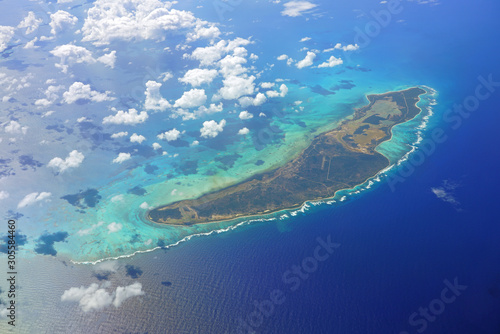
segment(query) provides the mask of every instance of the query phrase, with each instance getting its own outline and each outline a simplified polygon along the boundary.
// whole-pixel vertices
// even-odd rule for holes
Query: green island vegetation
[[[305,202],[334,197],[336,191],[355,187],[389,166],[389,160],[374,149],[381,143],[390,139],[392,126],[409,121],[421,112],[417,104],[425,90],[415,87],[405,90],[366,96],[370,104],[355,110],[353,116],[343,121],[336,129],[317,135],[311,143],[299,156],[276,169],[255,175],[241,182],[213,192],[205,194],[195,199],[189,199],[176,202],[150,210],[147,216],[150,221],[160,224],[177,225],[187,225],[230,220],[243,217],[263,215],[286,209],[298,208]]]

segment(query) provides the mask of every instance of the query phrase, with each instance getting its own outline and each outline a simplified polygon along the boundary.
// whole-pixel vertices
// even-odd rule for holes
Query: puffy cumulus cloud
[[[18,203],[17,207],[18,209],[26,207],[42,201],[48,201],[49,199],[52,195],[50,192],[45,192],[37,193],[39,192],[34,192],[27,195]]]
[[[113,304],[115,307],[119,307],[126,299],[137,296],[144,295],[144,293],[142,290],[142,284],[138,282],[137,282],[125,287],[120,287],[122,286],[117,287],[115,297]]]
[[[139,144],[146,140],[146,138],[144,136],[136,134],[135,132],[130,138],[130,142],[134,143],[135,142],[139,143]]]
[[[111,115],[104,118],[102,124],[119,124],[134,125],[145,122],[149,117],[146,111],[139,112],[135,109],[131,108],[128,112],[122,110],[118,110],[115,115]],[[112,110],[117,110],[113,108]]]
[[[143,202],[140,206],[141,209],[148,210],[153,208],[152,206],[148,206],[150,205],[146,202]]]
[[[65,28],[71,27],[75,25],[78,21],[78,18],[65,11],[61,10],[58,10],[58,11],[50,15],[51,21],[49,24],[51,28],[51,33],[55,35],[56,34],[60,31],[61,31]]]
[[[61,301],[66,302],[77,302],[82,310],[82,311],[87,312],[94,310],[100,310],[112,305],[116,307],[121,306],[124,301],[130,298],[137,296],[144,295],[141,283],[136,282],[126,287],[118,286],[115,291],[109,292],[105,289],[109,286],[109,282],[105,282],[101,287],[96,283],[92,283],[87,289],[83,286],[79,287],[73,287],[65,291],[61,297]]]
[[[95,45],[105,45],[115,40],[129,41],[134,40],[155,40],[160,41],[165,39],[167,30],[177,33],[180,29],[188,32],[188,42],[201,38],[214,38],[220,34],[217,28],[207,22],[198,19],[190,12],[171,8],[175,2],[164,2],[157,0],[97,0],[87,13],[87,17],[82,28],[83,41],[91,42]]]
[[[263,82],[259,84],[261,85],[260,86],[264,89],[270,89],[274,87],[275,85],[275,83],[271,82]]]
[[[313,64],[313,60],[316,58],[316,54],[314,52],[308,51],[306,57],[303,59],[297,62],[295,66],[299,69],[303,69],[302,68],[311,66]]]
[[[26,126],[21,126],[21,124],[16,121],[11,121],[5,125],[4,129],[6,133],[13,134],[26,134],[28,127]]]
[[[343,60],[342,59],[331,56],[327,61],[318,65],[318,68],[333,67],[343,64]]]
[[[206,94],[204,89],[191,89],[191,90],[183,93],[182,97],[175,101],[174,107],[181,108],[189,108],[198,107],[202,105],[206,102],[207,98]]]
[[[259,106],[266,102],[267,99],[265,94],[259,92],[254,98],[246,96],[242,97],[238,100],[239,104],[244,108],[245,108],[252,105],[255,106]]]
[[[38,29],[38,28],[43,21],[41,18],[37,20],[35,13],[31,11],[30,11],[26,17],[21,21],[17,27],[18,28],[22,29],[26,28],[25,34],[30,34]]]
[[[155,143],[152,144],[153,149],[156,150],[161,149],[162,147],[160,144],[155,142]]]
[[[288,92],[288,88],[285,84],[281,84],[279,92],[272,90],[267,91],[266,93],[269,98],[280,97],[284,97],[286,96]]]
[[[128,135],[128,132],[124,131],[123,132],[113,133],[110,137],[114,139],[124,137]]]
[[[297,17],[303,15],[303,13],[306,13],[319,6],[315,4],[308,1],[290,1],[284,4],[284,10],[280,13],[284,16]]]
[[[115,65],[116,59],[116,51],[111,51],[111,52],[102,56],[96,59],[98,61],[109,67],[113,69]]]
[[[234,76],[230,76],[223,80],[223,87],[219,90],[219,94],[220,94],[222,98],[228,100],[237,99],[245,95],[249,95],[254,93],[255,87],[255,82],[254,84],[255,76],[251,76],[247,77]]]
[[[3,52],[7,47],[14,34],[15,29],[14,27],[6,26],[0,26],[0,52]]]
[[[95,63],[96,61],[93,57],[91,52],[84,47],[78,46],[71,44],[56,46],[50,53],[55,56],[60,58],[60,63],[56,64],[55,66],[61,69],[63,73],[67,73],[68,67],[75,63]]]
[[[222,40],[213,45],[205,47],[197,47],[190,55],[186,54],[183,57],[198,60],[202,66],[207,66],[212,65],[216,62],[220,60],[225,54],[232,52],[236,55],[242,56],[237,52],[247,51],[241,47],[252,43],[249,39],[237,38],[230,41]]]
[[[173,78],[173,74],[169,72],[165,72],[161,74],[158,78],[158,79],[163,81],[164,82],[165,82],[170,79]]]
[[[194,140],[190,145],[191,147],[198,146],[199,145],[199,141],[198,140]]]
[[[146,97],[144,105],[145,109],[150,110],[159,111],[163,111],[171,107],[170,103],[166,99],[161,96],[160,89],[162,84],[151,80],[146,83],[146,89],[145,93]]]
[[[74,150],[69,153],[68,157],[64,159],[57,157],[54,158],[49,161],[48,166],[49,167],[56,169],[60,172],[64,172],[66,170],[70,168],[76,168],[80,166],[84,159],[84,155],[76,150]]]
[[[245,127],[243,128],[238,131],[238,135],[245,135],[249,133],[249,129]]]
[[[209,121],[205,121],[202,128],[200,129],[201,137],[208,138],[213,138],[217,137],[218,134],[223,131],[224,126],[226,125],[226,121],[224,119],[217,123],[217,122],[213,120]]]
[[[107,91],[103,93],[98,92],[92,90],[89,84],[86,85],[81,82],[74,82],[69,88],[69,90],[63,93],[63,101],[68,104],[74,103],[79,100],[89,100],[95,102],[111,101],[115,99],[114,97],[110,97],[109,94],[112,92]]]
[[[35,101],[35,105],[42,107],[45,107],[50,105],[54,103],[59,97],[58,92],[63,89],[64,89],[64,85],[53,86],[55,85],[49,85],[45,92],[45,98],[39,99]]]
[[[119,231],[123,228],[122,224],[114,222],[112,222],[107,226],[108,230],[108,234],[111,233],[115,233]]]
[[[198,69],[193,69],[189,70],[185,73],[184,77],[177,79],[181,82],[186,84],[190,84],[194,87],[197,87],[203,84],[207,84],[211,83],[218,74],[217,70],[213,69],[202,69],[196,68]]]
[[[126,153],[120,152],[117,157],[111,161],[114,163],[120,163],[120,164],[127,160],[131,159],[131,155],[130,153]]]
[[[181,134],[181,132],[175,128],[174,129],[167,131],[158,135],[157,134],[157,138],[161,140],[174,141],[180,138]]]
[[[253,114],[252,114],[247,111],[241,111],[239,115],[239,118],[242,120],[247,120],[253,118]]]
[[[7,198],[11,195],[6,191],[0,191],[0,200],[2,200]]]
[[[334,49],[346,51],[355,51],[359,49],[359,45],[357,44],[349,44],[344,46],[340,43],[337,43],[334,48]],[[326,49],[325,51],[327,51]]]
[[[238,76],[247,72],[249,70],[242,65],[248,61],[242,56],[228,55],[219,61],[220,71],[224,78],[231,76]],[[242,48],[245,52],[246,54],[246,49]]]
[[[278,55],[277,60],[281,61],[286,60],[290,57],[287,56],[289,55],[283,54],[279,56]]]
[[[206,22],[202,21],[198,21],[198,22],[195,27],[194,31],[190,32],[185,36],[187,37],[186,41],[189,42],[195,41],[199,39],[204,39],[213,40],[218,37],[219,37],[221,33],[220,31],[216,26],[212,25],[206,26]]]

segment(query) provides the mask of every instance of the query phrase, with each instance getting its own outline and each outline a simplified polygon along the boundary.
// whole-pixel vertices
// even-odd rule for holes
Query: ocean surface
[[[500,3],[492,0],[464,1],[401,1],[403,10],[364,43],[355,36],[376,20],[373,12],[386,8],[384,3],[361,0],[321,2],[314,15],[291,22],[276,11],[260,10],[277,4],[245,1],[234,4],[222,17],[210,8],[214,3],[203,0],[204,11],[190,1],[178,4],[208,21],[218,21],[236,36],[253,36],[260,64],[273,63],[290,90],[285,98],[262,108],[274,121],[263,121],[256,116],[247,126],[255,131],[278,123],[280,131],[271,130],[271,139],[243,141],[218,138],[190,156],[186,147],[168,147],[169,154],[180,154],[180,161],[164,160],[160,155],[147,160],[160,171],[150,174],[140,165],[99,174],[105,163],[95,161],[74,183],[57,185],[67,194],[90,188],[98,189],[103,199],[97,207],[80,212],[63,200],[53,200],[44,211],[36,209],[17,220],[29,239],[19,260],[18,327],[13,332],[2,319],[0,333],[384,333],[447,333],[500,334],[500,220],[496,211],[500,184],[499,126],[500,84],[481,89],[489,97],[477,100],[477,87],[489,81],[500,82],[500,68],[498,64]],[[218,188],[284,162],[298,153],[316,134],[332,128],[355,108],[367,103],[366,96],[416,86],[429,90],[420,103],[423,112],[415,119],[394,129],[392,139],[377,149],[391,160],[392,167],[354,190],[343,191],[327,203],[309,203],[301,209],[255,220],[179,228],[155,226],[144,221],[145,211],[137,209],[144,201],[153,206],[161,204],[175,192],[185,197]],[[287,50],[297,49],[297,39],[311,37],[309,48],[326,49],[337,42],[361,44],[360,51],[341,54],[345,63],[327,74],[318,68],[291,74],[289,68],[275,58],[286,51],[292,58],[304,57]],[[144,294],[125,301],[119,308],[114,306],[84,313],[77,303],[61,302],[61,296],[72,287],[87,287],[96,283],[108,289],[129,285],[140,281]],[[56,256],[38,254],[36,239],[44,233],[68,232],[63,242],[53,241]],[[240,154],[233,166],[217,170],[208,181],[205,172],[215,170],[210,161],[215,154],[229,155]],[[150,132],[158,131],[161,122],[171,122],[165,129],[185,124],[179,119],[166,121],[161,113],[151,115]],[[121,203],[110,199],[136,186],[146,191],[141,197],[127,194]],[[449,109],[478,100],[472,111],[458,116]],[[123,223],[120,233],[107,234],[102,221]],[[293,101],[304,101],[305,111],[293,112]],[[196,160],[197,173],[182,173]],[[200,127],[185,125],[187,135]],[[275,110],[284,105],[289,110],[283,115]],[[261,80],[274,80],[265,70]],[[43,179],[40,184],[48,187],[52,181]],[[319,248],[324,260],[315,260]],[[261,158],[265,164],[254,165]],[[1,285],[4,299],[6,286]]]

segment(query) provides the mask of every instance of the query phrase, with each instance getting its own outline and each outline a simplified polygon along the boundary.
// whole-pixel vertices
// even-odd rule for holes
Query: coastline
[[[422,101],[421,96],[429,94],[429,88],[424,86],[415,86],[401,90],[397,90],[375,94],[372,93],[364,95],[369,104],[355,109],[354,113],[339,122],[339,126],[335,129],[319,134],[313,138],[312,142],[319,137],[325,134],[339,129],[345,124],[351,121],[348,117],[355,116],[358,111],[363,108],[368,107],[375,101],[374,97],[406,92],[415,89],[422,89],[424,92],[418,95],[418,100],[413,104],[419,111],[412,118],[408,119],[403,122],[395,124],[390,127],[390,137],[376,145],[373,149],[387,160],[387,165],[373,174],[367,177],[361,182],[352,186],[335,190],[331,196],[321,197],[314,199],[307,199],[299,204],[288,207],[280,208],[276,210],[259,212],[254,214],[245,214],[237,215],[228,219],[224,219],[186,224],[168,223],[161,223],[154,221],[151,217],[151,212],[157,209],[148,210],[145,217],[148,222],[161,226],[175,226],[179,227],[188,225],[191,226],[211,224],[237,222],[237,221],[255,218],[263,218],[277,215],[283,212],[295,211],[302,207],[308,203],[316,201],[324,201],[333,200],[339,192],[353,189],[360,186],[381,173],[388,170],[392,167],[389,157],[376,150],[381,144],[391,140],[393,137],[393,128],[398,125],[404,124],[411,121],[421,114],[423,109],[416,105]],[[246,179],[227,188],[229,188],[247,182]],[[176,203],[176,202],[159,207],[160,208],[165,207]],[[291,162],[287,160],[281,168]],[[304,151],[308,149],[307,146],[298,156],[302,155]],[[409,110],[408,104],[407,109]]]

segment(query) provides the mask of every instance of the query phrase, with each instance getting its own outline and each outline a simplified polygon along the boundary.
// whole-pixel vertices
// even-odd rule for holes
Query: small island
[[[296,158],[279,168],[259,174],[232,186],[203,195],[195,199],[178,201],[149,211],[147,216],[150,221],[160,224],[177,225],[188,225],[231,220],[243,217],[263,215],[286,209],[298,208],[305,202],[334,197],[336,191],[355,187],[389,166],[389,160],[375,150],[377,146],[391,137],[391,130],[395,125],[409,121],[421,112],[417,104],[421,95],[427,93],[422,88],[414,87],[405,90],[367,96],[369,104],[356,110],[351,118],[345,120],[335,129],[316,136],[308,147]]]

